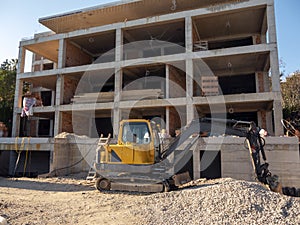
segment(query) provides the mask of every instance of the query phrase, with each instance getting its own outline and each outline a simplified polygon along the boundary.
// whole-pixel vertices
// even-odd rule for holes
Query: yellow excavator
[[[185,166],[191,158],[196,147],[196,143],[201,137],[203,133],[209,133],[212,135],[220,135],[224,134],[245,137],[245,145],[249,150],[257,180],[269,186],[271,190],[281,192],[281,188],[277,175],[272,175],[268,169],[269,164],[266,161],[266,156],[264,150],[264,139],[259,136],[259,129],[254,122],[248,122],[232,120],[223,120],[206,118],[194,119],[188,126],[181,129],[181,133],[168,145],[164,145],[160,136],[160,131],[157,125],[152,121],[141,119],[133,119],[121,121],[117,140],[112,142],[109,138],[103,143],[99,144],[96,153],[96,160],[94,167],[96,174],[96,181],[95,186],[100,191],[116,190],[121,191],[148,192],[161,192],[176,189],[183,184],[191,181],[191,177]],[[261,157],[265,162],[261,164]]]

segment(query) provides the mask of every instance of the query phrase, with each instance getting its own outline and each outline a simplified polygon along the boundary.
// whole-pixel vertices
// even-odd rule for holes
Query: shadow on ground
[[[37,179],[32,179],[26,180],[15,178],[6,178],[0,177],[0,191],[2,187],[3,188],[12,188],[25,189],[42,191],[65,192],[71,192],[86,191],[95,190],[92,183],[90,184],[81,184],[81,182],[77,180],[78,184],[72,183],[71,184],[65,181],[58,179],[54,181],[47,181],[47,179],[43,180]],[[86,182],[83,179],[82,183]]]

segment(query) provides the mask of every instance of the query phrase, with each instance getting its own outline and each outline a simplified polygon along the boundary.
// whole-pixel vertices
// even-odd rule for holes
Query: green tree
[[[13,59],[9,61],[8,60],[4,61],[1,65],[0,72],[0,121],[4,122],[9,129],[9,133],[11,133],[11,129],[10,131],[12,120],[13,111],[14,99],[15,88],[16,78],[16,74],[17,60]]]
[[[281,88],[283,100],[283,104],[284,114],[285,117],[290,117],[291,113],[296,111],[300,111],[300,71],[296,71],[290,76],[286,78],[286,81],[282,82],[281,83]]]

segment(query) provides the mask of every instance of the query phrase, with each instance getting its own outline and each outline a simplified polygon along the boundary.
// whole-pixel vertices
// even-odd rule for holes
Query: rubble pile
[[[183,189],[183,190],[165,193],[162,193],[145,196],[139,204],[139,211],[134,213],[144,219],[142,224],[152,225],[161,224],[167,225],[184,224],[264,224],[300,224],[300,198],[289,197],[269,191],[266,187],[260,184],[251,182],[233,180],[228,178],[211,181],[208,181],[193,187]]]

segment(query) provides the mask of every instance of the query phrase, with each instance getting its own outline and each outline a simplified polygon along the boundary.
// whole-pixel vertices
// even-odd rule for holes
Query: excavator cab
[[[139,119],[134,120],[124,120],[120,122],[120,126],[117,144],[108,144],[102,147],[102,151],[100,155],[100,162],[108,164],[118,164],[141,165],[149,165],[153,164],[158,160],[160,153],[160,142],[156,125],[154,123],[147,120]]]

